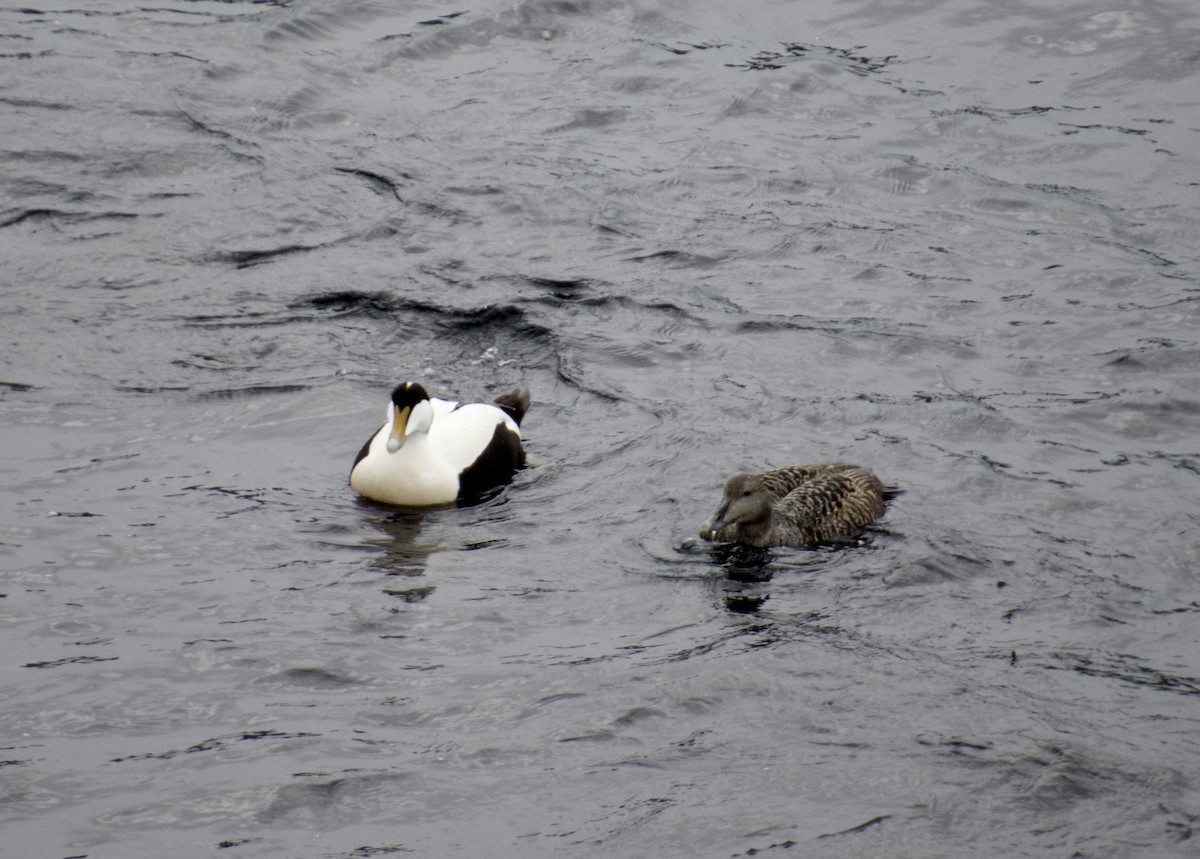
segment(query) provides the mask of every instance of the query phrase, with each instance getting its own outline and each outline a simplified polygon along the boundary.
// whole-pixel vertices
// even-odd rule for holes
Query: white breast
[[[432,454],[430,440],[423,434],[408,438],[403,446],[395,453],[388,453],[386,449],[388,430],[385,426],[372,440],[369,452],[356,466],[351,474],[351,486],[361,494],[376,501],[404,506],[425,506],[454,503],[458,490],[458,471],[448,466],[438,457]]]
[[[495,406],[483,404],[470,404],[457,408],[454,402],[431,399],[433,417],[426,431],[414,428],[414,423],[410,421],[404,444],[394,453],[388,453],[387,444],[392,425],[391,418],[371,440],[367,454],[351,472],[351,486],[362,495],[381,502],[405,506],[430,506],[456,502],[459,489],[459,474],[476,461],[492,439],[496,426],[502,423],[519,436],[519,429],[509,416]]]

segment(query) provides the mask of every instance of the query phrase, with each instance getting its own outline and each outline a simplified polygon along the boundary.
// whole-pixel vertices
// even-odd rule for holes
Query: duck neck
[[[755,544],[766,538],[772,526],[772,517],[768,517],[756,521],[739,523],[739,540],[746,543]]]

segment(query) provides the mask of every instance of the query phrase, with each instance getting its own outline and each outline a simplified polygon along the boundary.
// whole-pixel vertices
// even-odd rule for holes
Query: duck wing
[[[506,428],[516,438],[519,446],[519,430],[506,412],[493,405],[480,403],[468,403],[437,417],[430,428],[428,435],[430,447],[440,461],[457,473],[474,463],[489,446],[498,427]]]
[[[760,476],[764,486],[775,500],[780,500],[796,489],[812,481],[854,469],[863,470],[857,466],[846,463],[812,463],[787,466],[763,472]]]
[[[772,517],[775,526],[791,545],[810,545],[853,538],[884,513],[884,488],[876,475],[864,469],[844,464],[834,464],[828,470],[817,474],[794,488],[775,505]]]

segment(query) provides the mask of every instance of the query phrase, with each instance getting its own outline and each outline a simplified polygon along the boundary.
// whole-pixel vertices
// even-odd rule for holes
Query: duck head
[[[433,416],[432,406],[426,389],[418,383],[404,382],[393,389],[389,411],[390,426],[386,448],[389,453],[395,453],[403,446],[407,435],[417,432],[428,432]]]
[[[702,527],[701,531],[715,532],[730,525],[749,525],[769,519],[771,510],[771,497],[760,476],[742,473],[730,477],[725,484],[722,500],[708,521]]]

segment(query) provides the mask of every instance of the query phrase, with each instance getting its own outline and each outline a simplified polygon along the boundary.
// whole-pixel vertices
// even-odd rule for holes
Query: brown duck
[[[725,484],[723,498],[710,519],[701,526],[699,533],[702,539],[715,542],[737,542],[761,548],[780,546],[810,548],[820,544],[851,540],[883,514],[887,492],[878,477],[866,469],[846,463],[825,463],[789,466],[756,474],[735,474]]]

